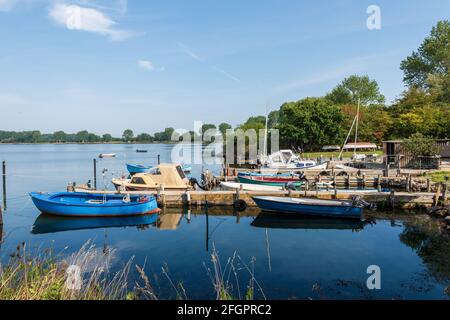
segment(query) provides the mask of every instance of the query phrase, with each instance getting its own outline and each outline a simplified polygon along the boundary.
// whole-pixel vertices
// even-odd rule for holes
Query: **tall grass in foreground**
[[[112,300],[135,299],[157,300],[158,298],[143,268],[135,266],[140,279],[131,286],[128,279],[132,265],[132,259],[127,262],[119,271],[112,273],[109,269],[115,254],[114,250],[105,251],[97,249],[94,245],[88,242],[76,253],[64,258],[55,256],[51,249],[32,257],[28,251],[25,242],[16,247],[16,251],[10,255],[10,261],[5,265],[0,265],[0,300]],[[238,269],[244,269],[249,272],[251,278],[245,293],[245,299],[253,299],[255,284],[265,299],[261,288],[254,277],[253,259],[249,268],[236,253],[228,260],[223,270],[215,246],[211,256],[212,270],[207,266],[207,272],[211,279],[217,299],[243,299],[239,288]],[[177,299],[187,300],[188,296],[181,281],[177,285],[171,278],[166,265],[162,269],[170,284],[175,291]],[[237,290],[236,295],[230,280],[232,274]]]

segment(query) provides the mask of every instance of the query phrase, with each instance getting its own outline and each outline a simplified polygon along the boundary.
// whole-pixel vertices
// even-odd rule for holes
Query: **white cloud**
[[[202,59],[191,49],[182,43],[178,43],[179,47],[181,48],[183,52],[193,59],[198,61],[202,61]]]
[[[138,65],[139,67],[148,71],[152,71],[154,70],[154,66],[152,62],[147,60],[138,60]]]
[[[0,11],[7,12],[11,10],[16,1],[14,0],[0,0]]]
[[[240,82],[242,81],[238,78],[234,76],[228,72],[222,69],[215,66],[212,66],[213,69],[218,72],[222,74],[226,77],[236,82]]]
[[[116,28],[116,22],[102,12],[96,9],[58,3],[52,7],[49,13],[49,17],[57,24],[65,27],[70,30],[77,30],[95,33],[109,37],[112,41],[119,41],[127,39],[135,35],[132,32]]]

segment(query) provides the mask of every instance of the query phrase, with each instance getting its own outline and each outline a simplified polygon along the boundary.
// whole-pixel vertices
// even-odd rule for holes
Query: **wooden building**
[[[436,156],[429,156],[413,157],[404,147],[403,140],[397,140],[383,141],[383,161],[385,164],[389,164],[393,166],[405,168],[410,167],[426,169],[438,169],[440,165],[441,159],[450,159],[450,139],[438,139],[436,142],[439,152]]]

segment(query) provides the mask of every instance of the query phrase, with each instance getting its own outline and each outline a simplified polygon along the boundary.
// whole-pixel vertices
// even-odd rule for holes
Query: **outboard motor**
[[[376,204],[372,203],[370,203],[364,200],[359,196],[353,196],[352,198],[352,202],[353,206],[359,207],[362,208],[367,208],[370,210],[376,210],[377,208]]]
[[[201,189],[205,191],[206,191],[206,190],[205,186],[201,185],[196,178],[192,177],[189,180],[190,185],[194,187],[194,186],[198,186]]]
[[[296,191],[296,188],[293,182],[289,182],[285,184],[285,189],[288,190]]]

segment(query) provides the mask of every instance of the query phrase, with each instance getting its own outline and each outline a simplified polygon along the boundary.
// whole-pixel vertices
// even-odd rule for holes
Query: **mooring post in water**
[[[96,191],[97,187],[97,162],[95,158],[93,160],[94,179],[94,188]]]
[[[157,157],[158,161],[157,159],[158,162],[158,165],[160,165],[160,156],[158,153]]]
[[[0,229],[1,227],[3,224],[3,213],[1,205],[0,207]],[[0,230],[0,244],[2,239],[1,234],[2,234],[1,229]]]
[[[2,181],[3,199],[3,206],[6,211],[7,206],[6,199],[6,161],[3,161],[2,164]]]

